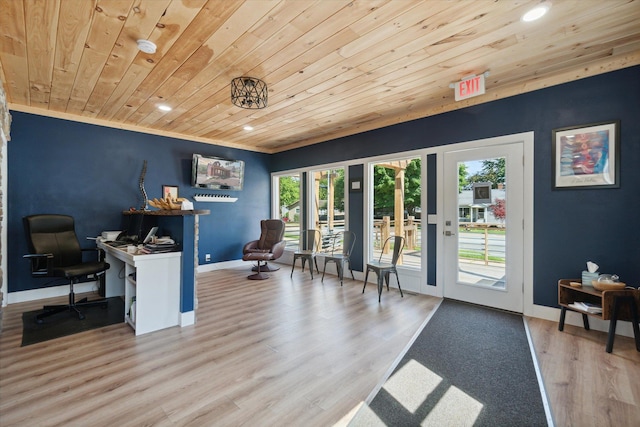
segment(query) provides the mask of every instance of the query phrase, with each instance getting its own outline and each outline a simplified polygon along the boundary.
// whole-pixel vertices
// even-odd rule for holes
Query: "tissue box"
[[[582,271],[582,282],[583,286],[592,286],[592,282],[593,280],[597,280],[600,274],[601,273],[595,272],[596,273],[591,273],[587,271]]]

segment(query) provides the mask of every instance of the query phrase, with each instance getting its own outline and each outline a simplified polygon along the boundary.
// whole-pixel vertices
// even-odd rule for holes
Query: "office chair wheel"
[[[85,316],[81,313],[78,314],[78,319],[80,320],[84,320],[85,318]]]

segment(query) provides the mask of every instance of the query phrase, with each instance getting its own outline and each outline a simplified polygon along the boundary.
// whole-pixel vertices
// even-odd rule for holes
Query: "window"
[[[274,217],[282,219],[286,223],[284,239],[286,242],[285,250],[297,250],[299,245],[300,229],[300,223],[302,216],[302,206],[300,198],[301,191],[300,176],[299,172],[290,174],[280,175],[274,177],[274,188],[277,189],[277,197],[274,204],[277,208],[277,213]]]
[[[373,188],[373,225],[370,238],[373,243],[373,251],[372,258],[379,258],[382,245],[389,236],[402,235],[405,239],[405,247],[399,263],[409,267],[421,268],[421,163],[420,158],[409,158],[404,159],[384,161],[373,164],[371,169]],[[388,255],[390,259],[392,252],[388,250],[388,254],[383,254],[383,260]]]
[[[310,203],[312,219],[312,228],[320,230],[322,234],[322,250],[329,250],[332,243],[332,237],[337,233],[345,230],[345,172],[344,168],[337,168],[312,171],[309,175],[313,180],[312,194]]]

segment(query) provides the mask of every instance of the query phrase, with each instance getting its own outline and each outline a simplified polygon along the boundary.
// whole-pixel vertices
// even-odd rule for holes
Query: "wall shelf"
[[[146,211],[140,210],[130,210],[121,212],[125,215],[136,215],[159,216],[179,216],[202,215],[206,215],[210,214],[210,210],[153,210],[155,211],[147,210]]]
[[[194,199],[199,202],[225,202],[229,203],[236,202],[237,198],[232,197],[223,195],[205,194],[198,194],[193,196]]]

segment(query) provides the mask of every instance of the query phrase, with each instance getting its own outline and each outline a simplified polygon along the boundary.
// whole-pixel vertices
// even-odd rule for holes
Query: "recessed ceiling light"
[[[158,108],[159,109],[163,111],[167,111],[166,112],[173,110],[172,109],[170,106],[164,105],[159,105]]]
[[[551,2],[546,2],[539,5],[525,13],[522,17],[522,21],[527,22],[535,21],[545,15],[551,6]]]
[[[252,126],[246,125],[242,128],[246,131],[251,131],[255,129]]]

